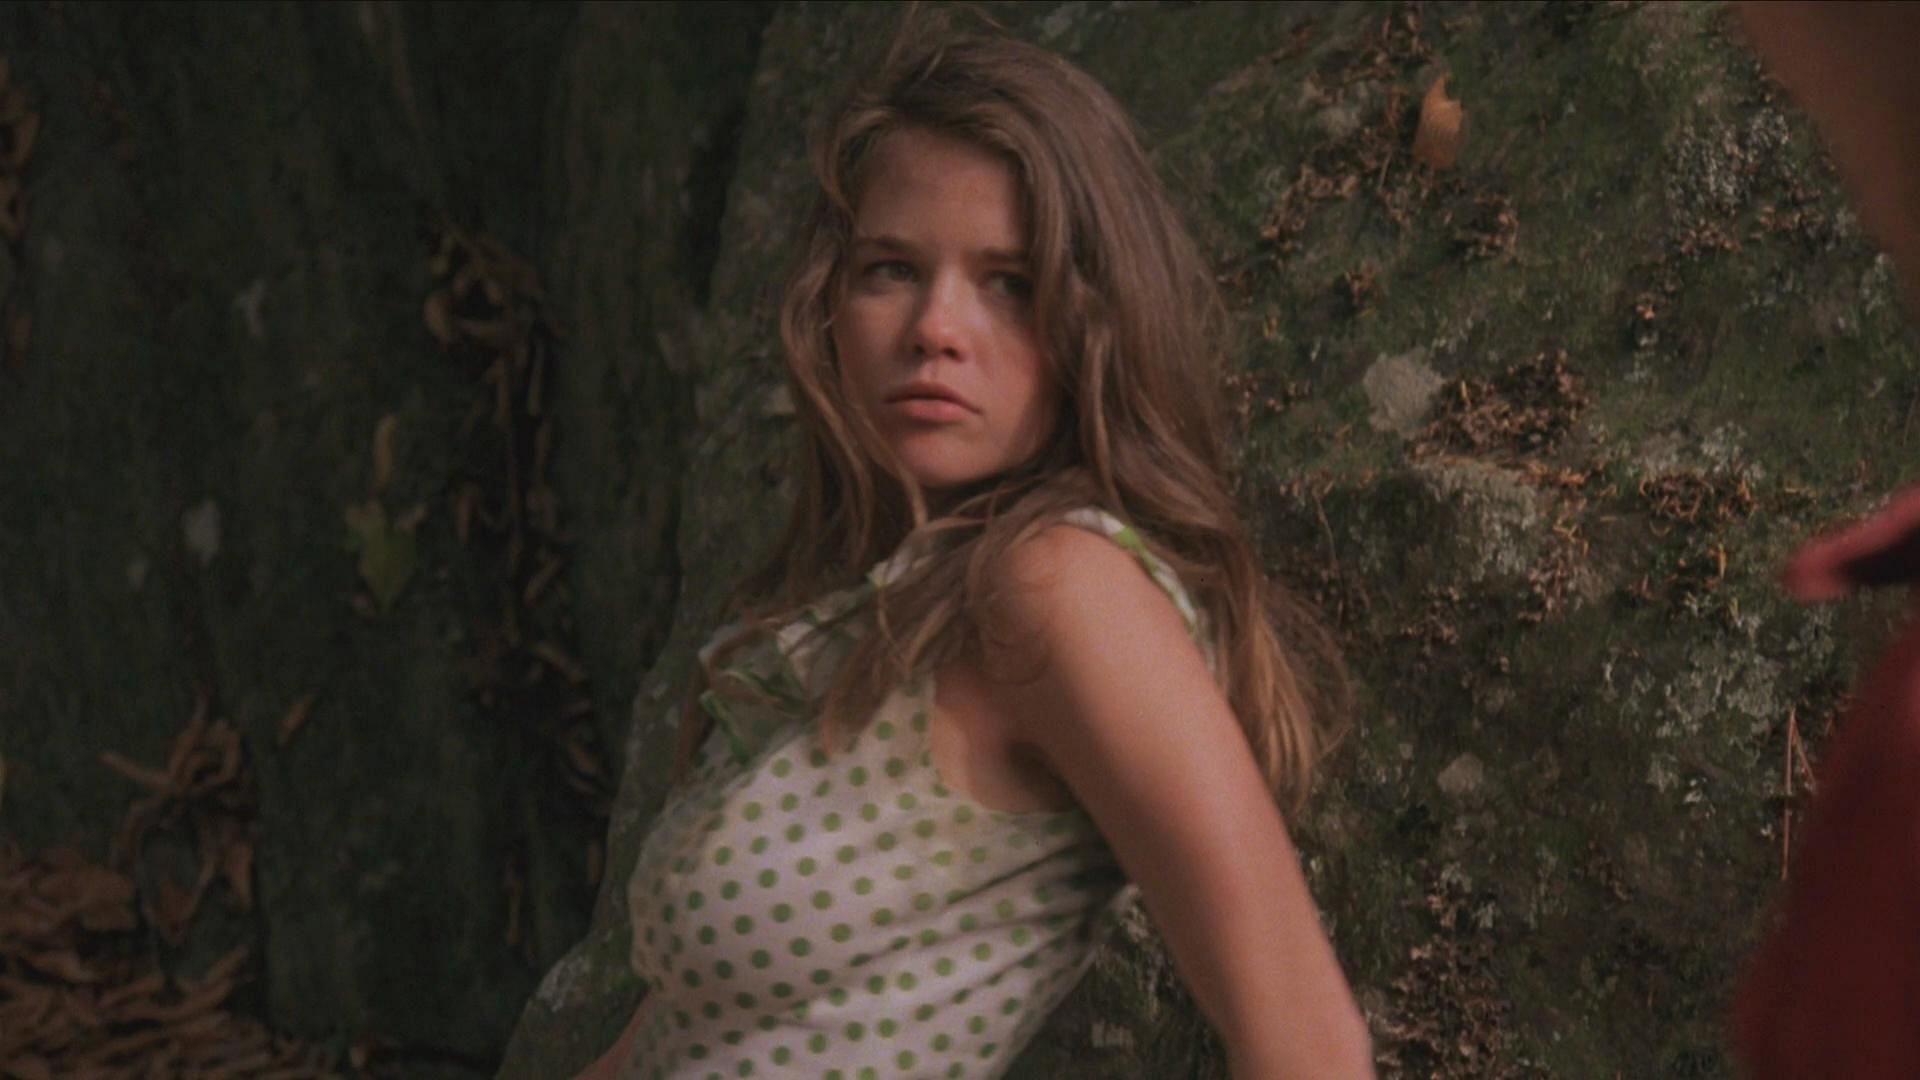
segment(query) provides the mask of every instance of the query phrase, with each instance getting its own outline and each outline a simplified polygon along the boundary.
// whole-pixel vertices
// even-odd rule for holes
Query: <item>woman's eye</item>
[[[885,282],[906,282],[914,280],[914,270],[909,264],[898,260],[882,260],[868,264],[863,273],[869,280]]]
[[[1004,272],[993,274],[988,284],[997,292],[1011,299],[1025,302],[1031,299],[1033,289],[1031,279],[1023,274]]]

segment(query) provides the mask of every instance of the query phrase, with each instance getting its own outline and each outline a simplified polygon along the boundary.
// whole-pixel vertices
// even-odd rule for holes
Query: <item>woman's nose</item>
[[[930,357],[960,358],[964,352],[964,328],[968,319],[967,300],[963,286],[949,279],[935,278],[924,291],[916,311],[911,331],[912,352],[915,359]]]

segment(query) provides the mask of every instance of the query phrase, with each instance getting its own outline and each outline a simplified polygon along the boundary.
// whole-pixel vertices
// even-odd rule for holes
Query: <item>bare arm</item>
[[[1001,611],[1013,650],[1041,649],[1046,663],[1035,679],[986,680],[994,705],[1014,726],[1014,737],[1035,749],[1092,816],[1141,893],[1198,1003],[1227,1045],[1235,1077],[1247,1080],[1373,1076],[1369,1035],[1317,915],[1284,822],[1256,766],[1243,734],[1174,607],[1128,555],[1091,533],[1060,526],[1009,553]]]

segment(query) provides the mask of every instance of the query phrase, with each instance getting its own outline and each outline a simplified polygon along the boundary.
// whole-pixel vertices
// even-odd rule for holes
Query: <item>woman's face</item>
[[[832,340],[848,396],[872,421],[910,475],[932,495],[1007,471],[1034,456],[1051,436],[1059,413],[1059,394],[1037,341],[1031,309],[1031,277],[1018,179],[1000,155],[965,141],[913,128],[888,134],[873,151],[854,218],[852,241],[831,325]]]

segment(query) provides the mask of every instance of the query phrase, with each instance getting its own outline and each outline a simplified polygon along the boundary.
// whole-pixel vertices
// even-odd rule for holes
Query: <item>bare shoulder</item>
[[[994,612],[1012,628],[1039,636],[1046,643],[1088,632],[1105,637],[1167,628],[1186,641],[1184,623],[1170,599],[1134,556],[1109,538],[1070,524],[1058,524],[1011,548],[993,570]]]
[[[991,625],[986,634],[992,697],[1009,721],[1014,739],[1032,746],[1063,773],[1068,767],[1058,759],[1072,748],[1117,735],[1147,721],[1147,714],[1218,699],[1212,676],[1177,607],[1134,556],[1104,536],[1069,524],[1052,527],[1011,549],[992,575]],[[1222,700],[1216,710],[1233,726]]]

